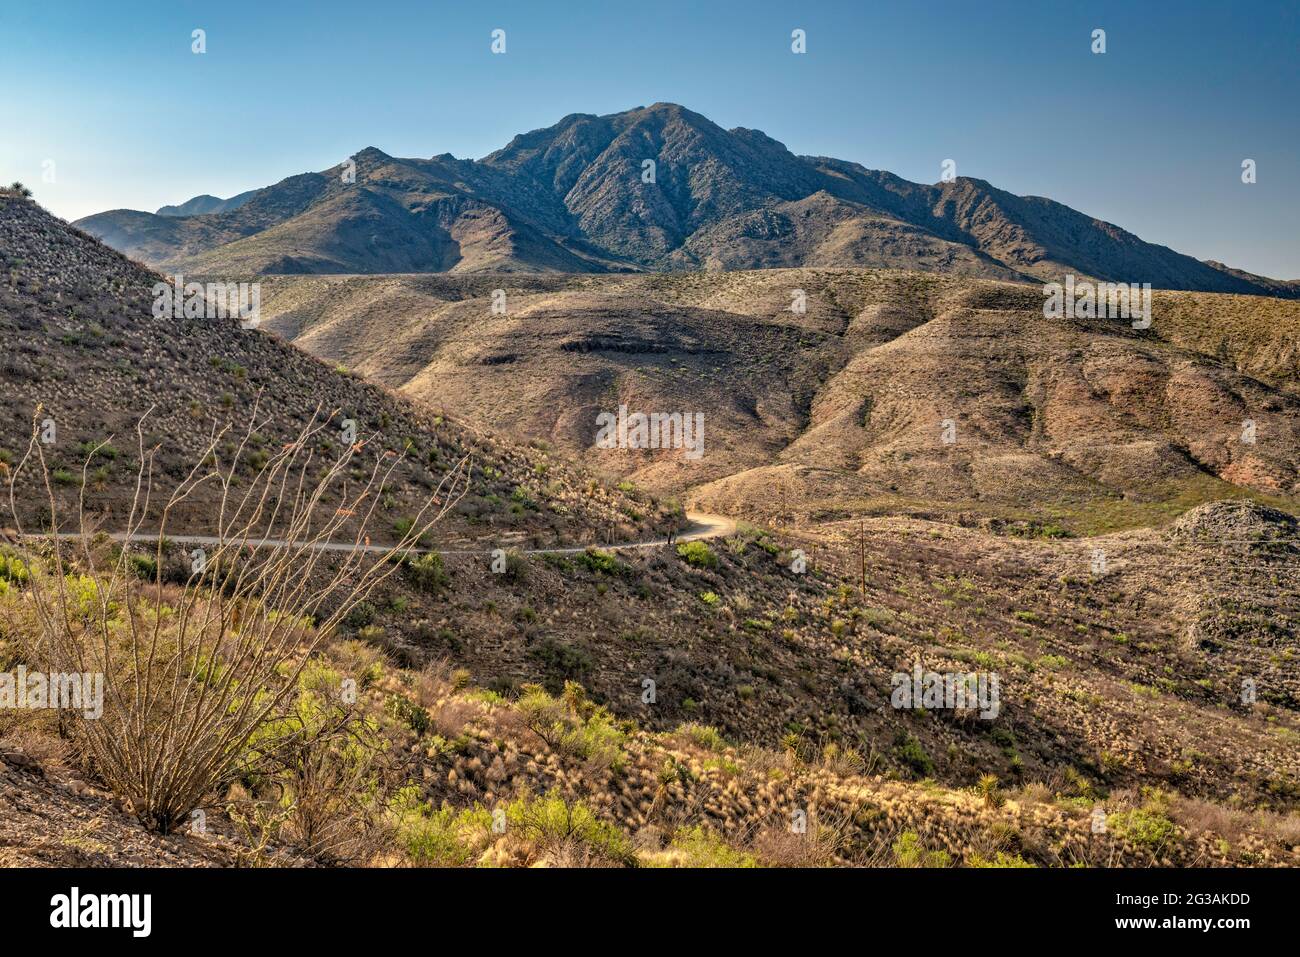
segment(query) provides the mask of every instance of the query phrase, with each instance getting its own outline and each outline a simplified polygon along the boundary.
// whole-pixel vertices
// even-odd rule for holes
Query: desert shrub
[[[553,749],[557,748],[566,725],[567,713],[562,703],[550,695],[540,685],[528,684],[521,688],[522,693],[517,705],[518,711],[526,727],[533,731],[543,742]]]
[[[967,862],[968,866],[974,868],[1032,868],[1036,866],[1018,855],[1013,855],[1003,851],[998,851],[990,858],[977,853],[971,854]]]
[[[999,780],[997,776],[992,774],[985,774],[980,777],[975,789],[988,807],[995,808],[1000,807],[1006,802],[999,789]]]
[[[588,548],[576,556],[576,562],[590,571],[615,576],[623,576],[629,573],[630,569],[616,558],[613,553],[594,548]]]
[[[118,449],[106,442],[102,443],[86,441],[79,443],[76,447],[78,458],[84,460],[99,457],[111,461],[116,459],[119,454]]]
[[[376,611],[375,606],[367,601],[361,601],[352,607],[344,618],[344,624],[353,629],[359,630],[368,626],[374,622]]]
[[[0,582],[11,583],[16,586],[20,586],[26,583],[29,577],[29,570],[26,564],[15,554],[0,552]]]
[[[423,735],[430,730],[430,717],[427,710],[412,702],[404,696],[396,694],[389,694],[385,700],[385,712],[408,727],[418,735]]]
[[[128,559],[130,567],[136,576],[145,581],[154,581],[157,577],[157,561],[154,556],[145,554],[131,553]]]
[[[914,735],[901,730],[895,737],[893,752],[896,758],[905,766],[919,776],[931,776],[934,770],[933,762],[918,739]]]
[[[529,649],[528,656],[539,664],[545,675],[544,683],[548,689],[558,693],[566,680],[581,680],[590,672],[594,664],[591,655],[586,649],[574,644],[566,644],[551,636],[545,636]]]
[[[1117,835],[1157,853],[1178,840],[1180,833],[1178,826],[1168,817],[1168,803],[1154,792],[1148,792],[1144,803],[1138,807],[1113,813],[1106,820]]]
[[[562,554],[554,552],[546,552],[542,554],[542,560],[548,565],[560,572],[566,572],[572,569],[573,563]]]
[[[508,827],[517,828],[524,838],[537,844],[547,858],[561,864],[597,866],[615,864],[635,866],[637,862],[631,842],[617,827],[596,817],[589,807],[580,802],[569,803],[555,790],[540,797],[521,797],[505,808]]]
[[[695,868],[754,868],[759,865],[754,855],[734,849],[725,843],[720,836],[705,827],[698,825],[678,830],[670,845],[670,853],[662,866],[668,866],[668,860],[679,866]]]
[[[436,593],[451,581],[445,571],[443,559],[440,553],[431,551],[419,555],[405,562],[406,575],[418,588],[427,593]]]
[[[504,558],[505,562],[504,570],[501,574],[504,579],[513,583],[523,583],[527,580],[528,565],[526,557],[517,549],[511,549],[506,551]]]
[[[718,557],[704,541],[696,540],[682,543],[677,546],[677,554],[691,566],[708,569],[715,569],[718,565]]]
[[[304,760],[319,768],[330,760],[324,741],[353,721],[329,709],[307,717],[299,681],[306,667],[354,609],[397,569],[386,554],[373,558],[360,547],[338,552],[327,570],[318,565],[318,551],[304,546],[313,541],[360,541],[346,525],[348,515],[366,514],[360,503],[381,494],[397,462],[377,455],[369,477],[342,508],[317,508],[355,467],[355,448],[324,468],[307,462],[325,424],[315,417],[252,476],[234,474],[240,457],[218,456],[229,430],[218,430],[171,492],[154,489],[156,449],[147,447],[142,423],[137,426],[138,463],[132,514],[145,526],[160,529],[147,553],[162,554],[170,519],[200,482],[219,495],[218,521],[205,566],[181,587],[138,580],[131,552],[97,539],[86,524],[72,542],[52,537],[30,564],[24,601],[0,601],[6,634],[19,637],[22,659],[46,672],[103,674],[103,709],[95,721],[68,710],[66,735],[75,756],[146,825],[167,833],[189,819],[190,811],[239,782],[254,784],[293,767],[299,789]],[[463,497],[463,462],[430,496],[414,532],[428,529]],[[37,488],[53,479],[35,419],[25,462],[38,469]],[[43,506],[43,532],[60,527],[58,498],[49,493]],[[9,502],[17,502],[21,468],[9,470]],[[245,549],[249,540],[263,541],[256,550]],[[22,515],[14,513],[13,524],[21,532]]]
[[[457,810],[446,805],[434,810],[430,801],[420,801],[418,788],[412,785],[400,789],[389,802],[389,816],[395,827],[398,844],[413,861],[419,865],[449,867],[465,866],[473,862],[492,835],[492,814],[478,806],[471,809]]]
[[[726,749],[727,743],[716,727],[691,722],[682,724],[678,729],[678,733],[684,735],[695,745],[710,751],[720,752]]]
[[[269,840],[291,844],[320,862],[364,864],[387,842],[387,830],[377,793],[386,744],[375,721],[353,715],[341,701],[342,675],[322,659],[309,658],[299,676],[297,697],[292,708],[282,717],[261,727],[250,737],[248,765],[252,770],[244,776],[244,789],[234,789],[225,809],[234,823],[241,825],[254,850],[262,849]]]
[[[900,867],[915,868],[938,868],[950,866],[950,857],[947,852],[940,850],[930,850],[925,848],[916,832],[908,830],[902,833],[894,843],[892,849],[896,865]]]
[[[585,760],[591,767],[618,771],[622,769],[626,761],[625,750],[626,736],[616,725],[612,716],[601,708],[585,720],[575,724],[562,738],[561,748]]]
[[[538,685],[524,685],[517,707],[524,724],[555,752],[586,760],[593,768],[620,770],[626,762],[626,735],[606,709],[587,702],[581,686],[569,681],[566,685],[565,700],[554,698]]]

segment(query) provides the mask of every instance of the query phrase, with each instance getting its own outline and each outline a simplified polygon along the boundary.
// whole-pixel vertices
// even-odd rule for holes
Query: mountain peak
[[[326,173],[302,174],[260,191],[245,208],[222,207],[219,221],[201,219],[219,199],[204,196],[157,216],[108,212],[80,221],[83,227],[121,250],[157,266],[275,272],[700,270],[819,266],[906,268],[1017,280],[1052,280],[1067,272],[1115,282],[1148,282],[1159,288],[1297,296],[1296,286],[1202,263],[1050,200],[1016,196],[968,175],[937,184],[920,184],[842,160],[798,156],[761,130],[739,127],[727,130],[679,103],[658,101],[613,114],[570,113],[551,126],[516,135],[506,146],[478,160],[458,160],[446,153],[427,159],[400,159],[369,145],[354,155],[357,186],[376,192],[373,203],[348,200],[349,185]],[[273,241],[253,240],[274,228]]]

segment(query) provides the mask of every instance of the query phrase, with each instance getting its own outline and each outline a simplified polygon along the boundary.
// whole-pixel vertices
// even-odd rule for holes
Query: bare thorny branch
[[[302,670],[353,608],[371,595],[467,491],[471,466],[466,456],[446,473],[397,541],[388,547],[372,547],[367,531],[404,455],[381,450],[358,493],[348,495],[346,480],[367,442],[347,447],[331,462],[317,462],[317,451],[330,420],[318,407],[305,427],[246,476],[248,451],[263,422],[255,405],[232,456],[223,464],[219,453],[232,428],[213,426],[202,452],[184,478],[164,497],[155,494],[154,448],[146,448],[144,415],[136,425],[137,472],[120,548],[108,550],[85,506],[89,465],[104,443],[89,451],[83,464],[75,530],[66,533],[60,526],[60,508],[35,416],[27,452],[9,474],[9,509],[19,535],[41,544],[21,609],[28,620],[29,656],[51,672],[104,673],[105,707],[100,720],[79,720],[76,737],[90,766],[149,823],[165,830],[174,827],[220,784],[246,772],[250,740],[290,713]],[[168,532],[178,508],[202,490],[216,495],[210,551],[196,552],[183,586],[164,584]],[[16,488],[28,462],[34,464],[49,516],[35,536],[24,532]],[[153,582],[141,584],[133,562],[141,537],[153,555]],[[341,506],[331,508],[342,485]]]

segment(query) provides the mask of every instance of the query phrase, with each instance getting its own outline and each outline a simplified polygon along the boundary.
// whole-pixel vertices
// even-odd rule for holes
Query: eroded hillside
[[[466,420],[553,444],[595,466],[655,489],[684,494],[707,510],[768,519],[914,508],[1038,518],[1086,531],[1158,522],[1202,501],[1250,493],[1286,506],[1297,495],[1300,446],[1300,309],[1291,300],[1155,291],[1150,329],[1135,330],[1127,319],[1045,319],[1042,292],[1035,286],[885,270],[771,270],[743,273],[638,276],[470,277],[265,277],[267,326],[298,345]],[[624,406],[639,412],[703,412],[707,424],[704,454],[595,449],[597,414]]]

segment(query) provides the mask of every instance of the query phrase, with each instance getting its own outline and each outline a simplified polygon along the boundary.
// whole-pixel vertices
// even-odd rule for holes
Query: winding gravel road
[[[677,534],[676,542],[726,537],[735,533],[737,523],[731,518],[707,513],[687,512],[686,516],[690,524]],[[520,549],[525,554],[577,554],[591,547],[597,547],[607,551],[616,551],[659,547],[666,544],[666,540],[662,537],[637,542],[528,549]],[[346,542],[322,542],[307,546],[312,550],[321,551],[385,553],[393,549],[391,544],[356,545]],[[168,541],[183,545],[216,546],[221,544],[221,540],[213,536],[189,535],[166,535]],[[489,554],[497,545],[474,549],[439,549],[417,548],[408,550],[417,553],[437,551],[444,555],[466,555]],[[120,533],[108,533],[113,541],[157,542],[157,533],[137,533],[130,535]],[[248,544],[254,547],[286,545],[283,539],[262,539]],[[74,539],[80,537],[78,532],[59,533],[61,539]],[[40,538],[47,536],[29,535],[25,538]]]

